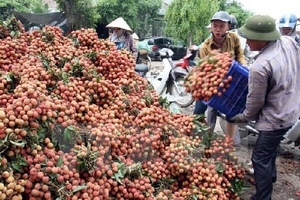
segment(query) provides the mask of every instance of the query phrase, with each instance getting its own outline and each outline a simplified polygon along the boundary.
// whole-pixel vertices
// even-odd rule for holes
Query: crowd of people
[[[251,198],[251,200],[271,200],[273,184],[277,179],[277,174],[275,161],[277,156],[276,152],[279,145],[286,134],[296,123],[300,116],[300,58],[299,37],[296,33],[296,28],[298,19],[295,14],[290,14],[284,15],[279,19],[278,28],[275,20],[271,17],[267,15],[254,15],[247,19],[245,23],[241,27],[237,29],[237,18],[224,11],[218,11],[212,17],[210,23],[207,27],[211,34],[200,46],[199,54],[199,58],[204,57],[214,50],[231,53],[235,60],[248,67],[249,69],[248,92],[245,111],[229,119],[226,126],[228,136],[234,140],[234,144],[238,145],[240,141],[237,124],[252,121],[257,122],[255,127],[259,132],[256,143],[254,147],[251,159],[253,164],[255,180],[256,192]],[[123,18],[119,18],[110,23],[107,27],[113,30],[109,39],[116,43],[118,49],[124,48],[130,51],[136,56],[137,54],[137,46],[133,38],[131,29]],[[201,101],[197,101],[195,107],[194,114],[206,114],[206,118],[211,131],[214,131],[217,117],[217,110],[206,105]],[[252,57],[254,62],[247,66],[246,57]]]

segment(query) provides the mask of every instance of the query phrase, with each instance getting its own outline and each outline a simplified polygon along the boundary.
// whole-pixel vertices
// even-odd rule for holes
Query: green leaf
[[[113,178],[118,182],[123,185],[122,179],[124,178],[124,174],[123,170],[120,170],[116,173],[114,173]]]
[[[7,75],[4,76],[4,77],[8,82],[12,82],[12,80],[11,76]]]
[[[28,165],[26,160],[22,157],[21,156],[17,156],[11,161],[11,165],[13,169],[19,172],[22,172],[23,171],[22,168]]]
[[[58,157],[60,158],[58,159],[56,165],[59,167],[61,167],[63,163],[63,161],[62,157]]]
[[[56,180],[56,179],[58,175],[57,174],[53,174],[51,173],[47,175],[49,176],[51,180]]]
[[[11,31],[10,34],[11,36],[15,36],[16,34],[16,32],[15,31]]]
[[[66,141],[70,140],[71,136],[71,131],[69,129],[65,129],[63,134],[63,138],[65,142]]]
[[[70,142],[73,141],[74,138],[72,132],[70,132],[72,131],[68,132],[67,136],[68,138],[69,143]]]
[[[11,143],[16,146],[19,146],[23,148],[26,144],[26,141],[21,140],[17,141],[14,141],[10,140],[10,144]]]
[[[87,188],[89,187],[85,185],[82,185],[78,186],[75,188],[74,189],[72,192],[75,193],[83,189]]]
[[[220,162],[216,162],[216,163],[215,167],[216,165],[215,170],[219,173],[223,173],[225,169],[223,164]]]
[[[79,129],[75,126],[69,125],[71,126],[69,126],[65,129],[71,130],[69,131],[74,131],[74,132],[78,130]]]
[[[237,178],[231,181],[232,188],[231,186],[230,190],[233,192],[239,193],[240,194],[244,192],[244,190],[249,189],[249,186],[246,186],[244,180],[241,180]]]

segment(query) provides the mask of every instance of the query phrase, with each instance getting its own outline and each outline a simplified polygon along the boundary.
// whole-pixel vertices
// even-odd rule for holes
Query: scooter
[[[151,59],[149,55],[149,53],[147,49],[139,49],[136,63],[139,64],[146,64],[148,67],[149,70],[151,67]]]
[[[153,59],[151,60],[160,61],[162,60],[160,53],[160,52],[157,46],[155,45],[150,41],[148,42],[150,45],[154,45],[152,47],[152,51],[149,53],[149,57]]]
[[[184,85],[184,78],[189,72],[185,69],[181,67],[175,66],[172,60],[173,51],[167,48],[163,48],[159,52],[161,56],[164,67],[162,71],[156,76],[147,78],[150,83],[154,88],[156,90],[157,94],[165,98],[170,102],[175,102],[181,107],[187,107],[193,103],[194,101],[191,94],[186,92]]]
[[[254,128],[255,126],[255,121],[251,121],[247,123],[239,123],[238,126],[240,137],[240,138],[244,138],[248,136],[249,135],[256,135],[260,132]],[[226,116],[224,114],[220,113],[218,113],[218,115],[220,118],[220,126],[224,134],[225,132],[226,134]]]
[[[179,66],[183,68],[188,70],[189,71],[190,71],[192,66],[192,69],[195,65],[196,66],[195,58],[197,55],[199,51],[199,47],[195,45],[191,45],[189,49],[189,53],[182,59],[178,60],[180,61],[175,62],[175,66],[177,67]]]
[[[147,74],[149,70],[149,66],[146,64],[142,63],[140,64],[136,64],[135,67],[135,72],[141,76],[142,77],[146,77]]]
[[[142,50],[138,52],[138,56],[136,60],[135,71],[138,74],[142,77],[146,77],[146,76],[149,70],[150,72],[151,66],[151,60],[149,56],[148,55],[148,51],[146,50]]]
[[[184,85],[184,79],[188,74],[196,65],[195,60],[196,55],[197,57],[198,50],[198,46],[194,45],[192,45],[189,49],[189,53],[182,59],[178,61],[174,62],[173,61],[169,59],[172,69],[170,73],[170,78],[168,79],[167,86],[167,93],[177,97],[181,97],[176,99],[176,103],[181,107],[184,108],[189,106],[194,103],[194,99],[192,98],[192,94],[186,92]]]
[[[288,144],[294,142],[295,142],[295,146],[300,146],[300,118],[289,130],[284,136],[284,138],[281,142],[281,144]],[[249,135],[258,135],[259,131],[254,128],[255,126],[255,121],[251,121],[247,123],[239,123],[238,126],[239,131],[240,135],[240,138],[244,138],[248,136]],[[225,132],[226,134],[226,116],[223,114],[219,112],[218,111],[218,115],[220,118],[220,126],[224,134]]]

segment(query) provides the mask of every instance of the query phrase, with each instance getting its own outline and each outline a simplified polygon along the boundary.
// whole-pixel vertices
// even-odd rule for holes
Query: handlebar
[[[254,133],[257,134],[259,133],[259,131],[255,129],[255,128],[248,124],[249,125],[245,125],[245,128]],[[225,120],[227,119],[225,114],[218,112],[218,116]]]
[[[218,112],[218,115],[222,118],[226,120],[226,115],[222,113]]]
[[[253,126],[247,125],[244,127],[246,128],[250,131],[257,134],[259,133],[259,131],[252,127]]]

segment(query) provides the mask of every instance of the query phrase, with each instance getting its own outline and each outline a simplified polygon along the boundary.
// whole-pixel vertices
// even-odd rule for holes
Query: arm
[[[266,72],[262,70],[258,70],[259,66],[256,66],[252,65],[252,66],[249,70],[249,75],[248,92],[246,106],[246,108],[243,113],[243,117],[249,121],[254,121],[258,119],[259,113],[265,104],[265,100],[267,95],[268,85],[268,76]]]
[[[133,55],[136,60],[138,54],[138,50],[135,42],[133,38],[129,33],[128,36],[129,50]]]
[[[199,51],[199,56],[198,54],[199,58],[203,58],[209,54],[209,52],[206,44],[204,43],[202,43],[202,44]]]
[[[131,50],[135,58],[137,58],[138,50],[136,46],[136,44],[133,40],[132,42],[132,46]]]
[[[241,46],[241,43],[238,36],[236,36],[235,47],[234,46],[235,56],[236,60],[243,65],[246,65],[247,63],[245,57],[244,51]]]

